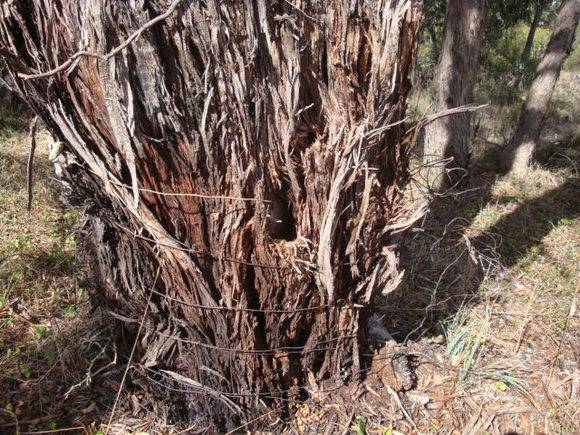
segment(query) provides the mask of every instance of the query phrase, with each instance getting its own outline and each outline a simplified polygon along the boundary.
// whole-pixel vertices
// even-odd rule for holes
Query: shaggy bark
[[[472,103],[473,90],[478,66],[478,58],[487,8],[487,0],[448,0],[443,41],[433,85],[433,111],[438,112]],[[424,162],[426,167],[424,174],[429,186],[435,190],[439,190],[446,185],[453,185],[459,180],[459,176],[447,176],[443,160],[452,158],[451,167],[467,170],[470,162],[469,140],[471,112],[464,112],[454,116],[442,118],[427,126],[425,133]]]
[[[547,47],[543,59],[539,65],[528,95],[525,106],[520,115],[516,129],[506,151],[506,161],[511,163],[511,173],[518,176],[525,175],[531,163],[536,145],[539,139],[548,106],[563,65],[571,51],[580,14],[580,0],[566,0],[562,5],[557,17],[554,30]]]
[[[157,0],[124,2],[99,0],[17,1],[4,5],[0,26],[0,49],[21,93],[65,146],[61,157],[74,198],[81,199],[90,217],[84,231],[99,293],[119,318],[133,325],[140,320],[149,296],[151,300],[138,357],[139,367],[152,377],[181,384],[194,411],[207,414],[218,427],[228,427],[270,405],[287,409],[290,400],[303,398],[324,380],[335,385],[361,378],[370,300],[395,289],[401,277],[390,234],[405,227],[406,212],[401,205],[401,190],[407,181],[408,148],[413,135],[400,122],[404,117],[421,23],[421,1],[284,0],[230,1]],[[106,55],[152,18],[167,11],[166,18],[139,33],[125,49]]]

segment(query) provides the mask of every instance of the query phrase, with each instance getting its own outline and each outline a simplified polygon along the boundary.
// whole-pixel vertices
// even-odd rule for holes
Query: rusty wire
[[[353,304],[352,306],[332,304],[326,304],[293,309],[262,309],[238,307],[218,306],[211,306],[189,302],[184,300],[175,298],[163,293],[153,290],[153,293],[163,297],[169,300],[189,307],[212,311],[228,311],[254,313],[267,314],[293,314],[305,312],[319,311],[327,309],[349,310],[361,309],[362,306]]]
[[[341,349],[339,345],[332,347],[325,347],[309,349],[305,346],[285,346],[266,349],[246,349],[228,348],[202,342],[198,340],[185,339],[175,335],[166,333],[146,327],[144,327],[147,331],[173,340],[203,348],[217,351],[227,353],[254,355],[262,356],[267,355],[275,357],[285,357],[289,355],[305,355],[314,353],[335,351]],[[358,335],[346,335],[320,341],[316,344],[323,344],[358,338]]]

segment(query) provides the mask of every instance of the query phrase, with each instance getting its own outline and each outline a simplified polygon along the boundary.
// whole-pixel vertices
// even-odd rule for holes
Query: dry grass
[[[479,286],[472,285],[454,314],[439,322],[447,338],[447,351],[453,365],[460,369],[456,389],[471,400],[450,405],[462,408],[471,401],[483,409],[481,415],[500,412],[492,422],[500,433],[511,430],[526,433],[543,430],[549,433],[571,433],[577,431],[578,384],[580,377],[577,367],[577,357],[579,324],[577,316],[568,317],[576,300],[580,242],[577,193],[579,185],[568,169],[556,173],[536,168],[527,180],[501,180],[492,186],[489,199],[462,234],[472,241],[477,257],[478,243],[492,238],[498,246],[491,249],[489,243],[483,247],[498,252],[499,267],[495,266],[487,275],[481,273]],[[454,284],[438,297],[452,296],[458,284]],[[503,413],[510,409],[520,409],[517,413]]]
[[[41,132],[34,174],[34,194],[33,211],[29,214],[26,210],[26,164],[29,146],[26,113],[3,115],[0,136],[0,347],[0,433],[15,433],[19,431],[60,430],[71,426],[85,427],[90,432],[99,410],[113,386],[91,384],[117,368],[109,364],[115,353],[112,347],[110,324],[103,321],[103,316],[90,314],[89,294],[83,285],[80,268],[75,256],[76,246],[73,231],[79,212],[63,206],[59,199],[59,189],[47,157],[47,135]]]
[[[580,346],[580,322],[576,311],[580,257],[580,222],[578,128],[580,100],[580,84],[569,71],[563,73],[547,123],[544,141],[538,153],[539,163],[524,180],[496,176],[501,139],[509,135],[510,124],[504,114],[515,109],[494,107],[487,113],[502,114],[505,122],[496,124],[490,115],[482,116],[471,185],[467,189],[477,189],[463,195],[437,198],[431,202],[431,212],[410,237],[404,240],[402,254],[409,273],[400,293],[384,302],[385,324],[398,340],[425,338],[445,343],[448,378],[438,387],[428,387],[422,392],[439,404],[437,412],[418,411],[416,423],[421,430],[443,433],[461,429],[468,433],[536,433],[575,433],[579,432],[580,378],[577,350]],[[433,369],[433,377],[444,376]]]

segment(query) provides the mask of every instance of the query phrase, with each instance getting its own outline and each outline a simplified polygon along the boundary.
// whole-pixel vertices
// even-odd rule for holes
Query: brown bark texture
[[[433,98],[432,111],[439,112],[472,103],[474,86],[478,65],[478,59],[487,9],[487,0],[448,0],[442,48],[433,83]],[[433,190],[440,190],[444,187],[455,184],[464,176],[470,165],[470,151],[469,146],[471,113],[467,111],[453,116],[441,118],[426,127],[424,151],[425,177],[428,184]],[[446,170],[445,163],[448,159],[450,171]]]
[[[3,5],[0,27],[0,50],[21,94],[65,146],[60,159],[74,198],[80,198],[89,217],[84,228],[84,246],[89,252],[99,293],[118,318],[134,327],[148,306],[135,364],[167,386],[179,383],[196,413],[204,414],[222,429],[272,406],[287,409],[291,400],[306,398],[323,380],[337,386],[363,377],[367,319],[373,297],[393,291],[402,278],[391,234],[404,228],[409,214],[401,204],[401,191],[408,179],[407,160],[413,131],[407,131],[403,121],[422,20],[422,2],[413,0],[227,0],[136,0],[132,1],[18,0]],[[167,16],[141,31],[123,50],[114,50],[147,22],[163,13]]]
[[[564,0],[556,19],[554,30],[530,88],[525,105],[521,113],[514,133],[506,151],[506,160],[511,166],[511,174],[518,176],[525,175],[532,161],[534,151],[540,136],[548,106],[563,65],[571,51],[580,14],[580,0]]]

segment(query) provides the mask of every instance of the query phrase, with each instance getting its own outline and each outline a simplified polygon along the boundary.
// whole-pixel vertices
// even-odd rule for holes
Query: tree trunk
[[[537,3],[535,10],[534,16],[531,24],[526,41],[525,46],[522,52],[519,64],[519,68],[517,72],[517,76],[515,82],[515,88],[519,89],[520,84],[524,74],[525,66],[529,59],[533,45],[534,40],[536,31],[539,25],[546,3],[542,1],[542,2]]]
[[[506,160],[511,167],[511,174],[519,176],[525,175],[531,163],[534,151],[538,142],[549,102],[551,98],[562,67],[571,51],[580,14],[580,0],[566,0],[562,5],[557,17],[554,30],[543,58],[538,68],[530,89],[525,106],[520,115],[515,132],[506,150]]]
[[[139,320],[146,313],[137,361],[147,374],[164,382],[181,382],[195,411],[208,416],[221,430],[270,406],[288,410],[290,401],[303,398],[321,381],[337,385],[360,378],[367,336],[366,323],[373,297],[395,290],[401,276],[389,233],[406,219],[400,193],[408,179],[408,148],[412,135],[402,124],[422,21],[421,2],[415,0],[370,2],[343,0],[238,0],[234,1],[158,0],[128,2],[63,0],[56,2],[17,0],[5,5],[0,23],[0,49],[20,91],[46,124],[65,143],[62,157],[73,198],[81,198],[90,217],[84,228],[84,246],[89,252],[99,293],[119,318]],[[143,25],[144,29],[123,49],[113,50]],[[73,56],[79,49],[93,54]],[[154,25],[145,24],[163,13]]]
[[[487,8],[487,0],[448,0],[443,43],[433,85],[433,111],[437,112],[461,106],[472,102],[473,91],[478,65],[478,58]],[[441,118],[426,127],[424,154],[425,176],[429,186],[435,190],[439,190],[446,185],[455,184],[460,178],[457,171],[453,170],[448,177],[443,159],[454,158],[448,166],[462,170],[460,175],[464,175],[469,166],[470,160],[469,140],[470,114],[467,112],[449,117]]]

